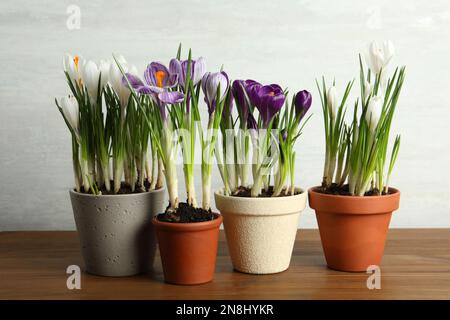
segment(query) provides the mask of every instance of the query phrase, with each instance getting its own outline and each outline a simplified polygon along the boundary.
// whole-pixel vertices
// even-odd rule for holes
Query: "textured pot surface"
[[[200,284],[209,282],[213,280],[215,270],[219,233],[219,228],[222,222],[222,215],[215,214],[216,218],[211,221],[191,223],[179,223],[161,222],[155,216],[152,221],[156,229],[165,281],[172,284],[189,285]]]
[[[296,190],[301,193],[293,196],[266,198],[252,198],[228,196],[224,196],[222,192],[215,192],[216,205],[223,217],[228,246],[234,268],[241,272],[256,274],[264,274],[277,273],[286,270],[289,266],[298,225],[300,213],[305,207],[306,201],[306,192],[300,189]]]
[[[155,191],[135,194],[117,195],[103,195],[97,196],[70,191],[70,195],[76,224],[80,240],[81,250],[87,272],[98,275],[107,276],[128,276],[146,272],[152,267],[156,248],[156,237],[151,221],[154,215],[164,210],[165,200],[165,192],[163,188]]]
[[[333,195],[318,192],[317,187],[309,189],[309,205],[315,210],[323,248],[327,264],[330,268],[343,271],[360,272],[365,272],[370,265],[380,265],[384,250],[385,241],[392,213],[399,207],[400,193],[397,189],[390,188],[390,194],[383,196],[364,196],[366,197]]]

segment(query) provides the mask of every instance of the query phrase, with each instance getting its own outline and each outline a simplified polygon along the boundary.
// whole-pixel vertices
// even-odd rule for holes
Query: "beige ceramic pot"
[[[156,249],[156,238],[154,229],[151,222],[154,215],[164,211],[165,203],[165,188],[154,191],[134,194],[114,195],[102,195],[98,196],[70,191],[72,206],[86,271],[92,274],[106,276],[128,276],[148,272],[152,267]]]
[[[301,193],[294,196],[266,198],[251,198],[228,196],[224,196],[222,192],[215,192],[215,198],[216,206],[222,215],[229,250],[233,265],[237,271],[254,274],[269,274],[285,271],[289,266],[297,231],[300,213],[305,208],[307,193],[300,189],[296,190]]]

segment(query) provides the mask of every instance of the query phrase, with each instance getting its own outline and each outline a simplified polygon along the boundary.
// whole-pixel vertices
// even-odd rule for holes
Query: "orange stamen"
[[[166,76],[166,73],[164,71],[160,70],[158,71],[156,71],[155,76],[157,82],[157,86],[161,88],[163,87],[163,81]]]
[[[276,94],[274,92],[270,92],[269,95],[270,96],[274,96]]]
[[[75,55],[73,59],[74,62],[77,70],[78,72],[79,57],[78,55]]]

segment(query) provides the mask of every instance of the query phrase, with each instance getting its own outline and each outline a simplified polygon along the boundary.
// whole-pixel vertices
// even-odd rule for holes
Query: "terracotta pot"
[[[219,228],[222,222],[222,216],[218,214],[214,214],[216,218],[212,221],[189,223],[179,223],[161,222],[155,216],[152,221],[156,229],[163,269],[165,281],[172,284],[191,285],[206,283],[212,281],[215,271],[219,232]]]
[[[215,202],[223,217],[228,247],[234,268],[241,272],[255,274],[268,274],[281,272],[288,269],[291,258],[299,221],[300,212],[305,208],[306,200],[306,192],[300,189],[296,189],[300,194],[285,197],[255,198],[224,196],[222,192],[215,192]]]
[[[154,191],[134,194],[112,195],[101,195],[97,196],[70,191],[71,201],[86,271],[92,274],[106,276],[128,276],[146,272],[152,268],[156,247],[156,238],[151,221],[154,215],[164,210],[165,200],[165,190],[164,188]]]
[[[329,267],[336,270],[355,272],[365,272],[370,265],[380,265],[383,254],[386,237],[392,213],[399,207],[400,193],[397,189],[390,188],[390,194],[381,196],[364,196],[366,197],[333,195],[317,192],[317,187],[309,189],[309,206],[315,210],[325,257]]]

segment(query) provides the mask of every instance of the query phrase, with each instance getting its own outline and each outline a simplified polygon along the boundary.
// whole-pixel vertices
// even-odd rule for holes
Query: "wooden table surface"
[[[221,234],[215,279],[212,283],[196,286],[177,286],[164,283],[159,254],[155,264],[155,271],[151,274],[132,277],[118,278],[100,277],[82,273],[81,280],[81,290],[68,290],[66,286],[67,275],[66,268],[70,265],[83,265],[76,232],[0,232],[0,299],[450,299],[450,229],[394,229],[389,231],[383,262],[381,268],[381,289],[368,290],[366,284],[369,273],[347,273],[330,270],[326,266],[317,230],[299,230],[289,270],[276,275],[249,275],[233,271],[227,250],[224,234]]]

